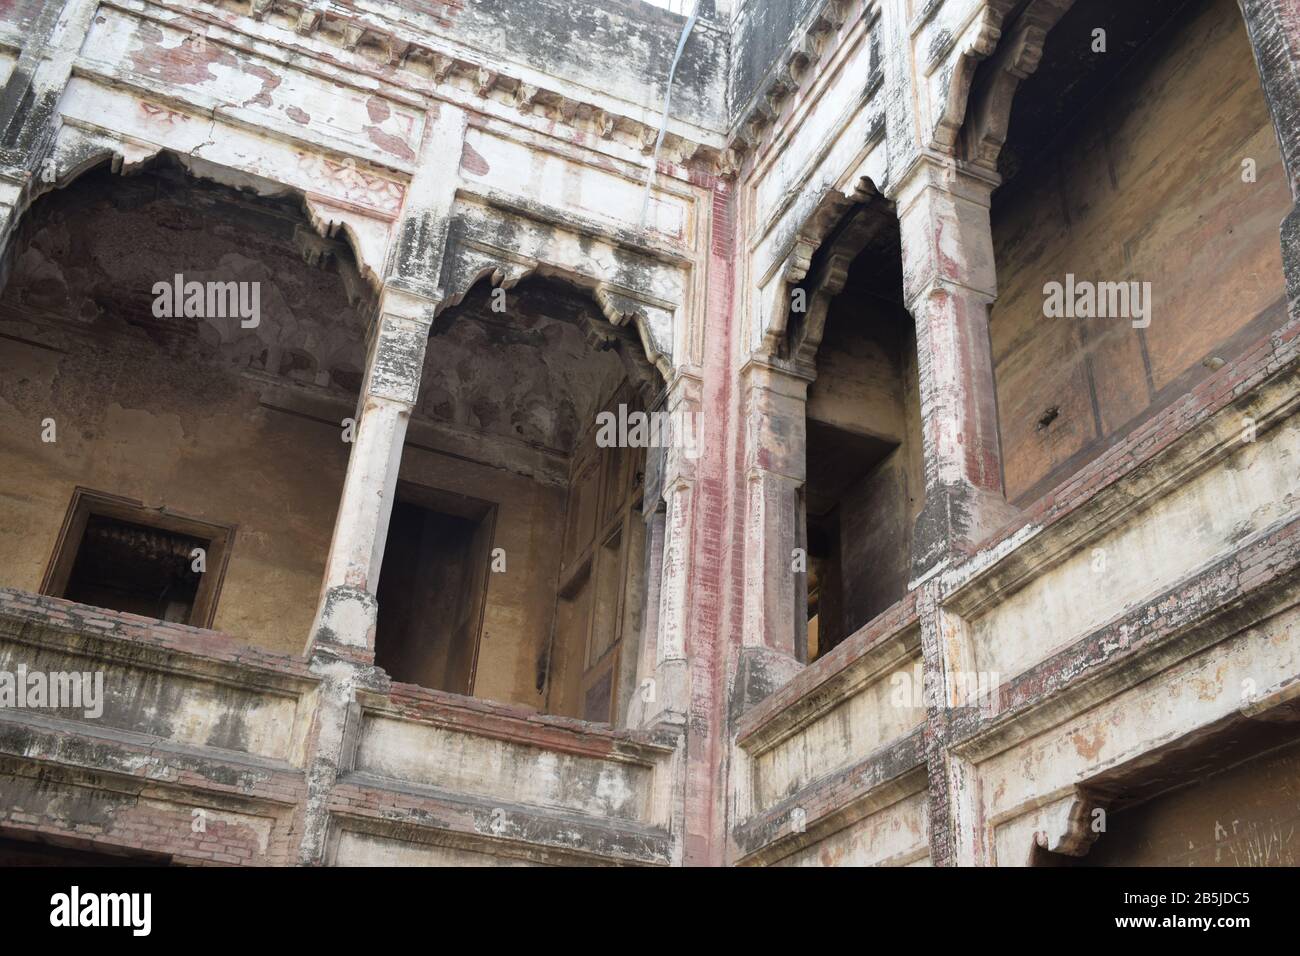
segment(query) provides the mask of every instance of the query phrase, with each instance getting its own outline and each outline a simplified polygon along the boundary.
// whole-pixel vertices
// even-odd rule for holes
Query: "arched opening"
[[[1037,70],[1018,86],[998,166],[1004,182],[993,195],[992,219],[999,292],[990,320],[1007,498],[1021,507],[1037,499],[1286,322],[1286,301],[1278,229],[1293,203],[1240,10],[1231,0],[1172,0],[1128,5],[1079,0],[1050,29]],[[974,100],[992,78],[976,76]]]
[[[621,723],[635,684],[646,599],[647,529],[642,517],[648,457],[660,454],[664,436],[635,430],[660,383],[646,361],[634,330],[611,325],[588,294],[556,279],[534,275],[510,289],[479,283],[458,303],[438,315],[428,342],[419,399],[408,430],[377,595],[376,662],[397,681],[598,722]]]
[[[5,287],[0,301],[0,488],[6,519],[0,523],[0,583],[169,621],[219,629],[266,649],[296,653],[311,624],[348,456],[340,427],[356,406],[356,383],[334,370],[362,367],[371,299],[348,245],[316,235],[297,197],[269,198],[190,177],[179,162],[165,154],[130,176],[117,176],[105,165],[38,199],[21,221],[7,254]]]
[[[807,554],[806,601],[796,602],[807,609],[806,661],[816,660],[906,595],[913,562],[913,533],[924,499],[924,488],[915,326],[904,304],[901,244],[898,219],[880,198],[857,204],[845,212],[811,261],[807,277],[795,293],[796,303],[802,290],[810,299],[807,311],[792,310],[785,351],[815,363],[815,377],[808,389],[805,409],[806,471],[799,535]]]

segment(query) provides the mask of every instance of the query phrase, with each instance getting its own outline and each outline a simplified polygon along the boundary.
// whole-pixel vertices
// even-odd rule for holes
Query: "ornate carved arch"
[[[961,44],[947,65],[939,66],[940,61],[932,63],[927,73],[937,68],[941,70],[943,98],[935,110],[931,139],[934,147],[946,152],[953,152],[967,112],[968,99],[975,73],[981,61],[993,54],[1003,33],[1003,21],[1015,5],[1015,0],[988,0],[954,47]]]
[[[768,282],[768,307],[763,311],[769,318],[762,334],[760,352],[767,358],[786,357],[811,361],[821,340],[826,310],[831,300],[843,288],[848,266],[869,240],[878,224],[877,213],[885,203],[873,183],[864,177],[847,193],[833,187],[824,194],[790,244],[789,250],[777,269],[777,277]],[[807,313],[786,356],[786,341],[791,332],[791,294],[796,287],[803,287],[808,294]],[[817,272],[809,278],[815,259],[819,261]],[[833,237],[833,248],[822,248]]]
[[[141,142],[133,138],[64,124],[58,134],[52,151],[32,180],[20,206],[14,210],[3,240],[6,248],[14,226],[35,201],[47,193],[67,186],[86,173],[109,164],[114,174],[129,175],[164,154],[173,157],[193,178],[215,182],[239,190],[251,190],[265,198],[296,196],[302,200],[305,219],[321,239],[341,239],[349,245],[357,266],[357,276],[374,294],[379,292],[383,285],[384,260],[392,224],[334,204],[295,185],[274,180],[202,159],[160,144]],[[300,250],[309,261],[313,251],[311,243],[300,243]],[[351,293],[357,283],[345,275]]]
[[[975,71],[968,107],[955,148],[961,158],[991,171],[996,171],[999,154],[1007,136],[1015,94],[1021,82],[1038,69],[1047,35],[1073,4],[1075,0],[1034,0],[1003,32],[1003,38],[990,58]]]
[[[688,287],[688,262],[670,258],[659,250],[581,233],[479,203],[465,203],[458,208],[450,225],[442,274],[443,296],[438,310],[460,303],[475,284],[486,279],[497,287],[510,289],[525,277],[534,274],[558,278],[589,292],[614,331],[588,329],[602,348],[618,345],[623,356],[629,342],[639,342],[639,361],[629,363],[629,376],[644,389],[655,376],[646,376],[646,369],[656,370],[664,383],[670,378],[674,367],[675,338]]]

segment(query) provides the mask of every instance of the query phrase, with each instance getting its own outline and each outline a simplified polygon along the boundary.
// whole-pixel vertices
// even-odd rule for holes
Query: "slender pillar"
[[[425,298],[388,289],[382,297],[381,310],[373,328],[363,388],[354,427],[354,440],[326,566],[321,599],[311,637],[312,644],[325,643],[345,645],[361,652],[362,659],[373,659],[377,588],[407,426],[417,395],[435,302]]]
[[[901,186],[898,201],[904,265],[904,298],[916,324],[926,501],[916,527],[913,572],[918,581],[957,555],[968,551],[1015,515],[1004,496],[996,400],[987,312],[997,295],[989,207],[993,183],[961,172],[948,163],[926,157],[917,161]]]
[[[364,382],[353,427],[354,438],[324,577],[321,598],[307,650],[311,671],[321,679],[315,694],[315,713],[308,742],[307,797],[301,810],[299,864],[311,866],[325,863],[330,819],[329,796],[340,773],[344,772],[347,734],[357,721],[356,692],[365,689],[381,693],[387,686],[387,676],[373,664],[378,582],[407,426],[415,403],[436,300],[388,287],[381,297],[379,313],[372,328]]]
[[[310,669],[319,679],[307,748],[307,797],[301,810],[299,864],[319,865],[327,861],[331,814],[330,797],[339,775],[348,771],[349,744],[360,720],[359,691],[384,693],[390,685],[386,674],[373,664],[378,585],[407,426],[418,395],[428,337],[447,279],[443,273],[467,117],[464,111],[444,103],[428,117],[417,170],[405,195],[402,218],[393,228],[378,316],[372,327],[363,386],[355,417],[354,438],[322,586],[321,597],[307,651]]]
[[[994,182],[961,172],[945,161],[921,158],[903,184],[898,201],[904,264],[904,296],[916,326],[926,496],[914,538],[913,577],[919,581],[971,550],[1015,515],[1005,499],[988,315],[997,293],[989,204]],[[940,701],[927,700],[926,754],[928,767],[931,859],[938,866],[968,864],[976,860],[977,828],[972,815],[973,786],[966,763],[948,751],[953,708],[960,706],[951,684],[953,675],[971,668],[970,662],[956,659],[961,646],[948,635],[951,623],[941,605],[936,581],[921,583],[918,604],[921,620],[923,665],[927,682],[944,689]]]
[[[642,515],[646,523],[645,554],[646,588],[643,618],[643,633],[646,637],[639,648],[636,677],[636,687],[627,704],[625,725],[636,728],[647,727],[656,711],[658,654],[658,632],[665,536],[666,512],[661,499],[647,497]]]

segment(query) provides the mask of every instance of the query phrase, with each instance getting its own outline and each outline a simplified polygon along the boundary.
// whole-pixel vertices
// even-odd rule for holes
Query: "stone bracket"
[[[1105,811],[1105,804],[1089,795],[1080,788],[1073,793],[1041,810],[1042,828],[1036,831],[1034,838],[1036,847],[1051,853],[1074,857],[1081,857],[1087,854],[1102,831],[1096,827],[1096,810]]]

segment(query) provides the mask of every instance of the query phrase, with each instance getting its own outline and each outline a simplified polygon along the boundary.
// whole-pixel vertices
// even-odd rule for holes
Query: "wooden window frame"
[[[83,543],[87,522],[92,515],[149,527],[161,531],[200,539],[207,542],[205,562],[207,570],[203,571],[186,625],[207,629],[211,628],[230,557],[237,526],[216,524],[164,509],[148,508],[141,501],[77,486],[74,491],[41,584],[40,594],[61,598],[65,596],[73,568]]]

